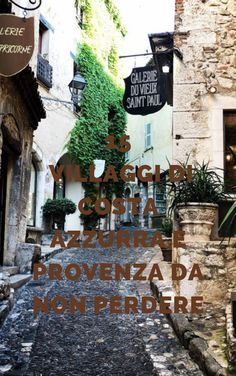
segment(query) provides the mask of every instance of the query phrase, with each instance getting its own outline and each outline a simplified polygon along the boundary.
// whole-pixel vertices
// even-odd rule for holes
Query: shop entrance
[[[3,148],[1,158],[0,180],[0,265],[3,265],[4,253],[4,243],[5,223],[6,204],[7,184],[7,174],[8,158],[8,154],[5,148]]]

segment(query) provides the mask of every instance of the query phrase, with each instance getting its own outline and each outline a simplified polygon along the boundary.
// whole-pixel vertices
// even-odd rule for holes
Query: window
[[[81,29],[83,29],[84,21],[84,7],[82,6],[80,6],[79,10],[78,19],[79,25]]]
[[[76,15],[78,23],[81,29],[83,29],[84,23],[84,9],[85,9],[84,5],[80,4],[80,1],[79,0],[75,0],[75,3]]]
[[[225,188],[226,192],[231,193],[236,193],[236,110],[234,111],[225,111],[224,114],[224,159],[225,173],[224,177],[225,181]]]
[[[145,149],[151,148],[152,144],[151,129],[151,123],[149,123],[145,125]]]
[[[50,31],[54,32],[53,28],[51,26],[44,18],[45,17],[40,16],[39,29],[39,35],[38,52],[37,73],[37,77],[47,88],[51,88],[52,86],[52,67],[49,63],[49,43]]]
[[[54,187],[54,198],[56,199],[60,199],[65,198],[65,177],[63,174],[62,177],[58,182],[55,182]]]
[[[156,183],[155,186],[154,193],[155,197],[154,197],[157,210],[159,215],[165,215],[166,213],[166,208],[167,204],[166,197],[166,174],[165,176],[161,177],[161,181],[160,183]]]
[[[49,30],[44,23],[40,21],[39,28],[39,40],[38,51],[41,56],[46,60],[48,61],[49,59]]]
[[[31,171],[30,188],[28,204],[27,213],[28,220],[27,225],[30,226],[34,227],[35,226],[36,208],[36,197],[37,177],[37,171],[35,166],[33,162],[32,161],[31,167]]]

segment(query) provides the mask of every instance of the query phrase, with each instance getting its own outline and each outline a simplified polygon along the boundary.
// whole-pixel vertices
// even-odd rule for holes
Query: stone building
[[[236,50],[235,42],[236,30],[236,5],[234,0],[214,0],[202,1],[194,0],[188,1],[176,0],[175,46],[179,49],[182,55],[182,60],[175,56],[174,99],[173,128],[173,159],[185,161],[187,156],[191,152],[191,161],[200,161],[210,162],[211,166],[218,169],[219,174],[223,175],[226,183],[226,190],[232,194],[236,181],[236,161],[235,157],[236,145],[236,64],[235,56]],[[220,220],[224,214],[230,203],[223,203],[220,208]]]
[[[175,56],[174,83],[173,140],[173,159],[184,161],[190,153],[190,162],[209,162],[211,167],[217,170],[224,180],[225,190],[229,195],[229,199],[219,205],[219,222],[223,217],[226,211],[235,200],[236,164],[235,154],[236,150],[236,46],[235,42],[236,32],[236,4],[234,0],[176,0],[175,46],[180,52],[179,57]],[[214,318],[220,311],[225,313],[227,318],[227,326],[218,339],[222,342],[226,339],[222,336],[227,332],[228,348],[228,359],[235,363],[236,355],[236,341],[234,336],[235,324],[232,320],[232,313],[235,308],[233,298],[236,287],[235,283],[236,275],[236,253],[235,238],[231,238],[231,243],[219,241],[217,231],[206,241],[200,237],[193,237],[186,242],[186,248],[174,249],[173,261],[182,263],[189,269],[194,263],[198,263],[202,269],[203,275],[203,281],[188,282],[184,281],[175,284],[176,291],[181,295],[189,296],[195,294],[202,295],[206,306]],[[213,327],[212,334],[216,335]]]
[[[64,177],[58,184],[55,184],[48,165],[56,166],[61,163],[70,163],[65,146],[69,138],[69,135],[78,117],[78,112],[71,99],[71,94],[68,85],[73,79],[77,69],[75,60],[76,60],[78,43],[81,42],[81,30],[78,20],[79,16],[75,7],[74,2],[69,2],[64,0],[59,2],[53,0],[49,2],[43,2],[36,15],[36,30],[35,34],[36,42],[34,66],[37,73],[37,78],[40,94],[46,110],[47,118],[42,122],[42,126],[35,133],[32,157],[30,193],[28,207],[28,238],[34,238],[38,243],[40,240],[40,235],[44,228],[44,220],[42,214],[42,207],[48,198],[60,198],[67,197],[76,203],[83,194],[82,185],[76,187],[71,183],[66,184]],[[71,229],[80,228],[80,222],[78,212],[72,215],[66,217],[66,227]]]
[[[29,191],[31,168],[31,159],[33,143],[33,135],[40,121],[46,115],[44,109],[38,90],[38,86],[34,72],[28,65],[24,70],[12,77],[0,77],[0,185],[0,265],[15,265],[17,250],[20,252],[25,241],[27,221],[27,206]],[[2,0],[0,3],[0,13],[11,13],[11,6],[6,1]],[[12,9],[17,15],[18,9]]]
[[[79,45],[85,41],[90,44],[98,56],[106,71],[109,71],[108,64],[108,53],[113,45],[122,35],[118,32],[104,1],[98,1],[93,3],[93,36],[86,28],[87,17],[91,17],[89,7],[82,1],[60,1],[53,0],[49,2],[43,1],[38,12],[36,30],[36,55],[35,64],[40,93],[46,110],[47,116],[46,120],[42,122],[42,126],[35,132],[33,152],[30,195],[28,209],[28,237],[37,239],[39,234],[44,230],[44,222],[42,212],[42,207],[48,198],[61,198],[65,197],[72,200],[76,205],[84,196],[84,191],[81,183],[68,181],[65,175],[56,185],[49,169],[49,165],[72,164],[66,146],[70,138],[70,133],[80,116],[80,108],[71,102],[71,95],[68,86],[79,69],[76,62],[79,51]],[[78,208],[74,214],[66,216],[65,230],[82,230],[83,226]]]

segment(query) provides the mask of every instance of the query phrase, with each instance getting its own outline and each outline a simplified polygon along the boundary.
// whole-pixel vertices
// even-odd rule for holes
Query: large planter
[[[176,208],[177,210],[177,214],[179,218],[179,222],[181,230],[185,232],[185,241],[193,241],[197,240],[202,241],[210,241],[212,231],[216,217],[216,215],[218,208],[218,204],[204,203],[187,203],[185,204],[178,204]]]

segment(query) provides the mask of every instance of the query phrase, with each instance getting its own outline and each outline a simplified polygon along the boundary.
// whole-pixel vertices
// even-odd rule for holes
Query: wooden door
[[[8,157],[7,153],[3,148],[1,159],[0,181],[0,265],[3,265],[4,253],[4,243],[5,223],[5,219],[6,203],[7,183],[7,171]]]

